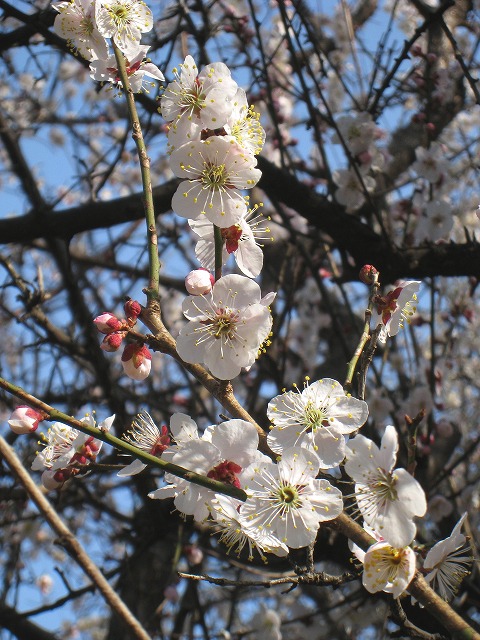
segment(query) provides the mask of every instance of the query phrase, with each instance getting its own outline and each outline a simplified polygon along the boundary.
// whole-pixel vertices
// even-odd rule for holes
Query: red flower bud
[[[138,318],[141,312],[142,308],[139,302],[131,299],[126,302],[124,306],[124,310],[126,315],[128,319],[134,319]]]
[[[105,336],[100,346],[103,351],[109,352],[113,352],[117,351],[120,347],[124,337],[125,336],[125,332],[114,332]]]
[[[374,266],[370,265],[364,265],[360,271],[359,276],[360,281],[368,285],[373,284],[376,278],[379,274],[378,270]]]

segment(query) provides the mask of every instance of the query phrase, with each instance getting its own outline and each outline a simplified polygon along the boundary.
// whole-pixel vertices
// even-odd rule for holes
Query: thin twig
[[[75,560],[96,586],[109,606],[125,622],[137,640],[151,640],[149,635],[122,600],[115,592],[99,569],[92,561],[77,539],[71,532],[39,489],[23,466],[15,452],[0,435],[0,456],[7,464],[23,486],[30,497],[57,535],[59,544],[67,551],[71,558]]]

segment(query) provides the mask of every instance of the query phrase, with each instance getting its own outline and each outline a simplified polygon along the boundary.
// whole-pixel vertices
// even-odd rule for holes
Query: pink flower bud
[[[43,414],[25,405],[21,405],[16,408],[8,421],[11,430],[18,434],[24,434],[33,432],[37,429],[39,424],[44,418]]]
[[[107,352],[113,352],[117,351],[120,347],[124,337],[124,332],[114,332],[105,336],[100,346],[101,349]]]
[[[215,282],[213,275],[209,273],[206,269],[200,268],[192,271],[185,277],[185,287],[189,294],[194,295],[204,295],[210,292]]]
[[[359,276],[359,280],[365,284],[371,285],[375,281],[375,277],[379,275],[378,270],[374,266],[370,265],[364,265],[360,271]]]
[[[131,343],[126,346],[123,352],[121,360],[122,361],[122,365],[127,376],[135,380],[143,380],[148,377],[151,369],[151,359],[152,357],[148,349],[145,345],[140,346],[137,344]]]
[[[142,308],[139,302],[130,299],[125,303],[124,308],[125,313],[128,319],[132,318],[135,319],[140,315]]]
[[[109,312],[105,312],[94,319],[94,323],[100,333],[109,334],[113,332],[118,331],[122,328],[122,324],[120,320],[115,316]]]

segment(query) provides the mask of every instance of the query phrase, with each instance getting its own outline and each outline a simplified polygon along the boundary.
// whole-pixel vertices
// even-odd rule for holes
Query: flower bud
[[[203,560],[204,555],[201,549],[196,545],[187,545],[184,550],[188,561],[192,565],[196,565],[200,564]]]
[[[129,299],[124,306],[124,310],[127,318],[132,319],[137,319],[140,314],[142,309],[140,303],[135,300]]]
[[[109,334],[113,332],[118,331],[122,328],[122,324],[120,320],[115,316],[109,312],[105,312],[97,317],[93,321],[97,328],[100,333]]]
[[[21,405],[16,408],[8,421],[11,430],[17,434],[24,434],[33,432],[38,428],[39,422],[43,420],[44,418],[43,414],[25,405]]]
[[[359,276],[360,281],[368,285],[373,284],[376,278],[379,274],[378,270],[374,266],[370,265],[364,265],[360,271]]]
[[[192,271],[185,277],[185,287],[189,294],[194,295],[204,295],[210,292],[215,282],[213,275],[209,273],[206,269],[200,268]]]
[[[41,480],[43,486],[47,491],[51,491],[60,488],[65,482],[67,478],[64,475],[63,471],[55,471],[48,469],[42,473]]]
[[[123,340],[125,334],[122,332],[114,332],[105,336],[100,346],[101,349],[107,352],[113,352],[117,351],[120,347]]]
[[[137,344],[131,343],[126,346],[123,352],[121,360],[123,368],[127,376],[135,380],[143,380],[147,378],[151,369],[151,359],[152,357],[148,349],[145,345],[141,346]]]

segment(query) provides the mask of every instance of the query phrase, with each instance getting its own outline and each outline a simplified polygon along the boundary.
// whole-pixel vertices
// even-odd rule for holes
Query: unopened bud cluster
[[[110,312],[105,312],[101,314],[94,319],[94,323],[100,333],[106,334],[100,346],[104,351],[111,352],[117,351],[130,330],[135,326],[142,309],[141,305],[137,301],[129,299],[124,306],[126,319],[120,319]],[[143,380],[149,375],[151,368],[151,354],[146,346],[135,343],[128,343],[124,348],[121,360],[125,373],[131,378],[137,380]]]

